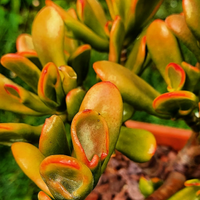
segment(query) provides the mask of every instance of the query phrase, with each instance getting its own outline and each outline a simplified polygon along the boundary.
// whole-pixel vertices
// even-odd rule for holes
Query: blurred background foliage
[[[7,53],[16,51],[15,42],[18,35],[22,33],[31,33],[31,26],[34,17],[44,4],[45,0],[0,0],[0,57]],[[37,200],[38,189],[21,171],[15,162],[10,151],[10,147],[0,145],[0,200]],[[24,122],[33,125],[43,124],[45,117],[33,117],[16,114],[5,111],[0,111],[0,123],[9,122]],[[165,0],[155,16],[157,18],[165,19],[170,13],[179,13],[182,11],[181,0]],[[143,74],[142,77],[159,91],[162,92],[166,92],[166,86],[162,79],[162,78],[155,68],[147,68]],[[178,127],[187,128],[185,124],[180,121],[176,122],[158,119],[158,118],[150,116],[143,112],[136,112],[133,118],[134,120],[143,121],[167,125]],[[89,75],[84,84],[86,89],[90,88],[96,81],[96,77],[92,67],[92,63],[98,60],[107,59],[107,54],[93,51],[91,57]],[[23,83],[9,71],[2,66],[0,66],[0,73],[1,73],[18,83],[18,84],[23,85]],[[64,8],[75,7],[75,0],[55,0],[55,2]],[[183,46],[180,46],[186,54],[185,60],[193,64],[195,61],[193,57],[187,49]],[[109,15],[106,5],[105,0],[99,0],[102,4],[105,12]]]

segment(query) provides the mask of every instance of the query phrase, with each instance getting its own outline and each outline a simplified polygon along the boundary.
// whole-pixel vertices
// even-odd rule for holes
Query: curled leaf
[[[197,107],[198,107],[198,98],[192,92],[186,91],[175,91],[173,92],[165,93],[159,96],[154,100],[153,105],[154,108],[156,112],[165,114],[171,116],[173,119],[173,117],[177,118],[183,116],[185,116],[189,114]]]
[[[176,38],[173,34],[168,28],[165,22],[159,19],[157,19],[152,22],[149,27],[148,27],[146,36],[147,42],[147,47],[152,59],[156,66],[159,71],[163,77],[166,82],[165,70],[166,66],[170,63],[175,63],[180,65],[182,61],[182,58],[178,43]]]
[[[108,154],[109,142],[108,129],[107,124],[103,117],[102,117],[100,113],[87,109],[89,110],[84,110],[78,113],[77,114],[74,118],[72,122],[71,128],[71,132],[72,140],[75,152],[77,159],[81,161],[85,164],[91,169],[97,166],[98,162],[104,160]]]
[[[6,84],[5,83],[4,88],[9,95],[16,99],[22,104],[35,111],[40,112],[44,114],[48,114],[52,113],[51,109],[44,104],[40,99],[38,96],[33,93],[28,91],[21,87],[15,84]]]
[[[86,94],[82,102],[80,109],[80,111],[83,111],[89,109],[93,110],[99,113],[104,118],[106,122],[108,127],[109,137],[109,153],[104,162],[102,168],[103,172],[105,168],[109,159],[113,152],[114,151],[117,140],[119,133],[122,121],[123,105],[122,99],[119,91],[115,85],[110,82],[101,82],[96,84],[92,87],[90,89]]]
[[[61,71],[62,86],[65,93],[66,94],[71,90],[75,88],[77,85],[77,75],[73,69],[71,67],[64,65],[65,66],[60,66],[59,69],[60,73]]]
[[[4,87],[6,85],[13,85],[17,87],[19,87],[19,86],[1,74],[0,75],[0,96],[4,98],[0,98],[0,109],[2,110],[6,110],[18,113],[32,115],[41,115],[41,112],[38,112],[31,109],[22,104],[19,100],[19,98],[13,98],[14,96],[7,93]]]
[[[55,64],[50,62],[51,63],[47,63],[43,69],[39,80],[38,87],[38,94],[41,99],[45,104],[54,109],[59,109],[57,110],[63,109],[64,111],[65,107],[65,103],[64,101],[65,99],[65,95],[62,87],[62,83],[59,71],[56,65]]]
[[[26,141],[34,142],[38,141],[42,128],[42,126],[32,126],[27,124],[21,123],[0,123],[0,143],[6,145],[10,145],[15,142],[28,142]]]
[[[175,63],[171,63],[167,65],[166,70],[166,78],[168,85],[168,91],[177,91],[182,89],[184,85],[186,77],[186,76],[185,72],[181,66]]]
[[[5,54],[1,59],[1,64],[6,68],[14,72],[35,91],[37,91],[38,82],[41,72],[35,64],[34,64],[28,59],[21,55],[17,54]]]
[[[71,155],[70,149],[69,148],[67,139],[66,134],[65,127],[61,118],[55,115],[54,115],[49,118],[46,119],[44,124],[42,130],[39,142],[39,149],[44,156],[46,157],[52,155],[60,154]]]
[[[68,116],[68,120],[71,121],[72,121],[73,118],[78,112],[83,99],[86,93],[87,92],[80,87],[73,89],[67,94],[66,99],[67,110]]]
[[[53,155],[44,159],[40,166],[40,171],[41,175],[48,186],[55,199],[62,200],[64,199],[69,200],[75,199],[80,200],[84,199],[91,191],[93,188],[93,177],[91,172],[89,168],[81,162],[76,159],[75,158],[63,155]]]

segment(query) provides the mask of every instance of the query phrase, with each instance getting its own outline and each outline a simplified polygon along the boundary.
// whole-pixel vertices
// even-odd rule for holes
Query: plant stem
[[[158,190],[157,190],[151,195],[144,200],[162,200],[167,199],[175,193],[182,188],[183,188],[184,184],[184,183],[186,179],[184,175],[178,172],[174,171],[170,173],[168,177],[165,181],[162,186],[160,186]]]

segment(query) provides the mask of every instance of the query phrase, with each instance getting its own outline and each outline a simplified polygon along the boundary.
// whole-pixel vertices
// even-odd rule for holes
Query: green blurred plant
[[[164,170],[166,179],[160,187],[154,185],[153,181],[148,182],[141,178],[140,185],[141,191],[147,196],[146,200],[154,198],[167,199],[183,187],[184,181],[191,176],[191,170],[197,169],[198,163],[195,158],[199,156],[199,119],[197,114],[199,99],[199,81],[200,77],[199,66],[199,42],[200,38],[198,20],[200,8],[199,1],[182,0],[183,13],[170,15],[164,20],[158,19],[152,20],[163,0],[145,1],[139,0],[115,1],[107,0],[106,2],[110,16],[106,15],[102,6],[97,0],[77,0],[76,5],[71,4],[68,10],[63,9],[63,2],[46,0],[45,5],[38,13],[33,22],[31,34],[23,33],[18,36],[16,42],[16,53],[9,53],[1,56],[1,64],[21,80],[23,84],[16,83],[0,73],[0,109],[24,115],[33,115],[38,123],[17,122],[0,123],[0,143],[4,145],[11,145],[13,155],[17,163],[25,174],[42,190],[38,195],[38,200],[63,199],[85,199],[96,185],[112,154],[116,149],[135,162],[145,162],[155,159],[156,141],[152,133],[142,129],[130,129],[125,126],[126,122],[135,112],[145,112],[152,116],[163,119],[183,120],[194,132],[185,147],[179,152],[177,160]],[[166,87],[165,91],[159,91],[142,78],[150,66],[156,67],[165,82]],[[190,57],[185,60],[184,56],[190,51],[197,63],[195,67],[186,62]],[[100,54],[101,59],[91,58],[91,54]],[[92,63],[94,71],[89,67]],[[153,167],[160,164],[155,162]],[[19,4],[12,9],[19,8]],[[192,11],[194,15],[190,15]]]

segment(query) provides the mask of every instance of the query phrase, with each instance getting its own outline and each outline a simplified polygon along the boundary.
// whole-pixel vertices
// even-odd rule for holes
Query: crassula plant
[[[159,165],[154,156],[156,149],[156,140],[152,133],[141,128],[133,129],[126,127],[126,121],[132,117],[136,111],[144,111],[149,115],[164,119],[184,120],[191,129],[192,134],[186,145],[179,152],[176,160],[168,166],[162,166],[163,180],[153,178],[149,180],[142,176],[139,182],[139,187],[147,200],[184,199],[199,199],[199,180],[191,174],[197,169],[199,162],[200,149],[199,142],[199,113],[200,67],[200,50],[199,46],[200,36],[200,0],[182,0],[183,13],[169,15],[165,20],[153,18],[163,0],[125,0],[106,0],[109,16],[105,12],[98,0],[77,0],[76,9],[72,8],[66,10],[50,0],[46,0],[45,7],[40,10],[33,21],[31,35],[24,33],[17,38],[16,45],[17,52],[4,55],[1,59],[1,65],[10,70],[26,83],[26,89],[0,74],[0,109],[26,115],[41,116],[46,116],[44,123],[38,126],[34,126],[23,123],[0,123],[0,144],[10,145],[14,158],[22,170],[41,190],[38,195],[39,200],[85,199],[97,184],[113,153],[117,150],[133,161],[146,164],[144,172],[151,177],[152,176],[150,168],[155,168]],[[146,68],[156,66],[166,84],[166,93],[161,93],[141,77]],[[93,69],[96,74],[96,83],[90,88],[85,88],[84,81],[88,74],[92,50],[107,53],[107,59],[94,62]],[[183,48],[190,51],[196,62],[195,66],[185,60]],[[70,131],[66,131],[66,126],[70,126]]]

